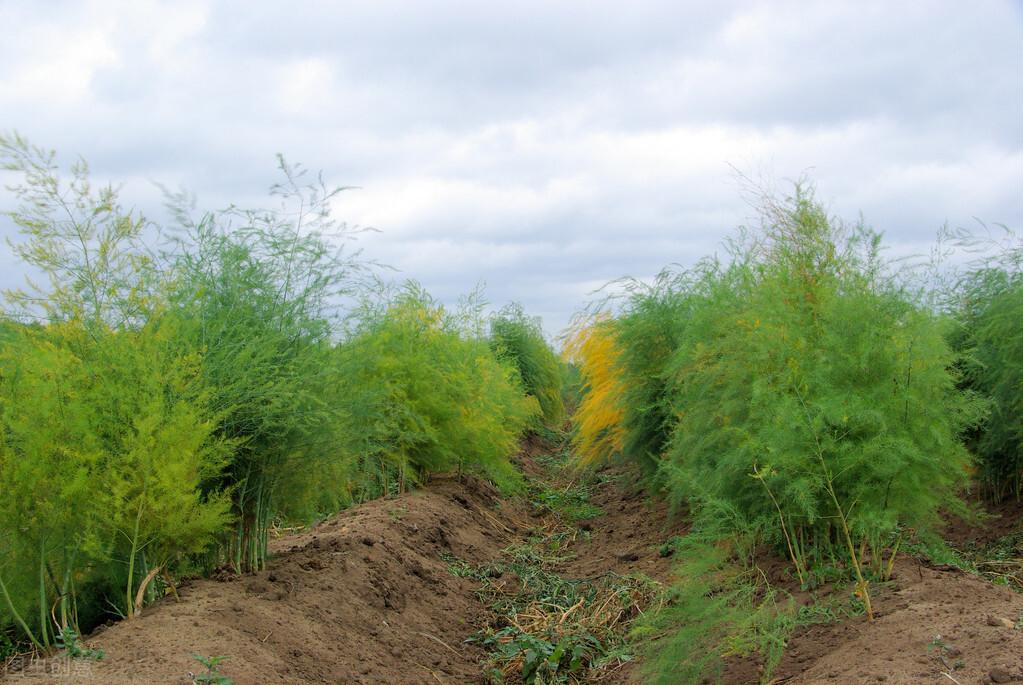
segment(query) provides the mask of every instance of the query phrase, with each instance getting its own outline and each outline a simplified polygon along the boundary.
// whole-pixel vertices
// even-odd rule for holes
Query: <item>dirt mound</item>
[[[903,559],[898,566],[894,586],[878,593],[875,603],[879,611],[873,626],[862,619],[829,626],[815,626],[794,637],[777,672],[778,682],[805,683],[887,683],[891,685],[930,683],[950,683],[975,684],[992,682],[1023,682],[1023,632],[1013,627],[1023,615],[1023,596],[961,571],[931,569],[912,559]]]
[[[265,572],[220,582],[202,579],[180,589],[181,603],[164,598],[133,621],[118,623],[86,640],[88,646],[104,649],[107,657],[99,662],[76,660],[66,669],[54,659],[46,665],[58,673],[46,676],[33,667],[13,678],[56,682],[151,683],[192,683],[188,673],[203,670],[191,655],[229,656],[219,669],[239,685],[277,683],[409,684],[479,682],[480,650],[461,642],[485,622],[484,610],[473,596],[471,581],[451,575],[441,554],[479,562],[489,559],[518,533],[511,523],[498,521],[496,506],[514,506],[498,500],[492,488],[475,482],[439,481],[428,488],[396,498],[369,502],[343,513],[307,533],[279,540],[273,547],[274,556]]]

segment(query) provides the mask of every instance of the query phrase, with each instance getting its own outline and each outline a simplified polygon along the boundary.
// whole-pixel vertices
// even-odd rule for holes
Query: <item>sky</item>
[[[720,249],[721,241],[752,216],[738,173],[784,189],[789,180],[807,176],[833,213],[881,229],[894,254],[926,253],[941,225],[976,226],[978,220],[1023,229],[1023,4],[1016,2],[600,2],[322,2],[151,0],[77,2],[0,0],[0,130],[15,130],[69,160],[87,159],[96,178],[122,184],[123,201],[160,220],[160,194],[153,182],[192,190],[201,206],[265,205],[266,189],[277,180],[275,154],[322,172],[329,183],[350,186],[333,205],[338,219],[379,230],[358,238],[366,256],[395,268],[394,278],[415,278],[446,303],[483,282],[494,306],[518,300],[556,334],[603,283],[622,276],[648,278],[670,263],[689,264]],[[0,248],[0,286],[18,285],[26,273],[5,245]],[[12,209],[12,195],[0,189],[0,209]],[[9,220],[0,218],[0,235],[14,235]]]

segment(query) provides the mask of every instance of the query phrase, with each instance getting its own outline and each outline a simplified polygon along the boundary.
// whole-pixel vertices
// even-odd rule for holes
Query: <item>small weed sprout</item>
[[[57,635],[57,646],[65,651],[67,655],[72,658],[85,658],[97,660],[102,660],[106,653],[100,649],[92,649],[84,647],[80,641],[80,637],[76,631],[69,626],[65,626]]]
[[[216,685],[233,685],[233,681],[219,671],[219,665],[230,657],[224,656],[204,656],[196,654],[191,657],[205,667],[206,671],[202,673],[189,673],[193,683],[197,685],[201,684]]]
[[[928,651],[934,651],[937,658],[946,669],[943,674],[954,682],[958,682],[952,675],[953,672],[962,668],[966,663],[961,659],[956,659],[953,663],[949,664],[948,657],[957,657],[960,652],[950,645],[944,642],[942,636],[938,633],[927,646]]]
[[[676,535],[671,537],[659,546],[658,553],[660,557],[665,558],[673,556],[678,548],[679,543],[682,539],[681,536]]]

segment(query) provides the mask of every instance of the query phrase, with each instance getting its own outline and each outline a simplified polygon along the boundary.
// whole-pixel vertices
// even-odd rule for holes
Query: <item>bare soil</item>
[[[576,556],[558,570],[563,575],[574,578],[593,578],[609,572],[625,575],[639,573],[661,582],[667,582],[671,576],[672,560],[659,552],[661,545],[671,537],[686,532],[683,523],[671,517],[667,503],[650,498],[643,488],[637,473],[633,468],[607,468],[601,472],[605,477],[593,487],[592,503],[604,511],[603,515],[579,523],[582,528],[591,532],[589,539],[579,538],[569,550]]]
[[[792,641],[779,673],[780,678],[792,674],[791,683],[888,683],[893,685],[933,683],[971,683],[1000,682],[1023,680],[1023,632],[1013,627],[1023,611],[1023,596],[958,570],[929,568],[911,559],[905,559],[898,565],[894,586],[878,593],[876,603],[879,610],[873,626],[860,619],[839,625],[814,627]]]
[[[107,653],[101,662],[47,660],[8,674],[5,681],[124,684],[163,683],[187,685],[201,668],[191,655],[228,655],[220,670],[237,684],[304,683],[411,685],[481,683],[482,650],[463,641],[494,618],[475,596],[476,582],[452,574],[442,554],[480,565],[497,559],[507,546],[523,539],[535,523],[535,514],[525,502],[501,498],[491,487],[474,480],[438,479],[420,491],[359,505],[304,533],[275,540],[268,570],[248,576],[193,581],[180,588],[181,603],[167,597],[144,611],[141,616],[97,631],[84,642]],[[970,684],[1023,681],[1023,631],[1014,627],[1023,616],[1023,595],[952,568],[933,568],[906,556],[898,561],[893,583],[875,589],[876,622],[869,626],[863,617],[796,630],[773,683]],[[608,573],[641,573],[661,582],[670,582],[673,559],[661,555],[661,544],[685,530],[663,503],[650,500],[630,469],[611,468],[593,485],[591,501],[605,513],[578,524],[591,535],[578,537],[558,573],[569,578],[595,578]],[[731,659],[722,682],[736,685],[759,682],[761,670],[757,659]],[[1000,535],[1021,530],[1020,512],[1010,506],[995,525]],[[634,664],[627,664],[603,682],[642,683]],[[543,452],[542,444],[527,444],[521,466],[528,475],[538,469],[528,457]],[[990,531],[956,530],[957,539],[988,538]]]

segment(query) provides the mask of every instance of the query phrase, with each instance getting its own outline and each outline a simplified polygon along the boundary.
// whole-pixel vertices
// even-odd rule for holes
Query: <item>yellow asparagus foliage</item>
[[[624,387],[620,373],[619,354],[611,318],[601,317],[577,327],[570,335],[565,346],[565,356],[578,366],[582,380],[582,397],[573,416],[575,455],[580,466],[587,466],[605,460],[621,451],[624,439],[622,395]]]

